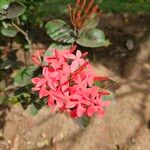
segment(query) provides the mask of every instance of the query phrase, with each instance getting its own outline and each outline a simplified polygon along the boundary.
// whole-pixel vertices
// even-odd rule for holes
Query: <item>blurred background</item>
[[[36,116],[32,116],[27,107],[24,111],[21,105],[7,105],[0,97],[0,150],[56,150],[140,150],[150,150],[150,0],[95,0],[103,12],[99,23],[98,28],[102,30],[111,43],[108,47],[106,47],[91,49],[92,52],[89,58],[97,74],[108,76],[120,84],[121,88],[117,91],[113,101],[110,106],[106,111],[105,117],[102,120],[96,117],[92,118],[91,122],[86,129],[81,128],[75,124],[73,122],[70,118],[63,114],[50,112],[49,108],[44,107]],[[75,3],[75,0],[17,0],[26,6],[26,11],[20,18],[20,24],[22,29],[28,33],[32,43],[32,53],[39,49],[47,49],[52,41],[46,33],[44,25],[51,19],[57,18],[67,20],[67,5]],[[13,86],[13,82],[12,79],[17,68],[16,63],[12,65],[12,62],[16,61],[20,65],[24,62],[27,56],[23,52],[27,50],[28,46],[23,36],[19,33],[14,37],[5,37],[0,32],[0,54],[2,53],[0,60],[0,88],[4,87],[3,81]],[[2,60],[6,52],[9,56],[10,61],[2,65]],[[4,1],[10,2],[12,0],[0,0],[0,8]],[[0,21],[0,29],[3,25],[1,19]],[[30,62],[30,58],[26,59]]]

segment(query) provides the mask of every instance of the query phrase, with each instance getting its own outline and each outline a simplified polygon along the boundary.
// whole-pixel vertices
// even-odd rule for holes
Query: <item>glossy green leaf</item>
[[[68,24],[62,20],[58,19],[54,19],[56,20],[52,20],[50,21],[45,25],[47,33],[54,41],[66,43],[72,43],[76,40],[75,39],[73,36],[73,30],[68,26],[70,25],[66,25]]]
[[[31,104],[30,107],[30,111],[33,116],[35,116],[39,111],[40,110],[36,108],[34,104]]]
[[[106,46],[107,42],[107,40],[105,40],[105,34],[100,30],[95,28],[93,29],[87,29],[83,31],[80,33],[78,38],[77,41],[78,44],[85,47],[92,47],[94,48],[99,47]]]
[[[99,21],[100,20],[98,16],[95,16],[98,14],[94,14],[90,17],[92,18],[89,18],[85,21],[83,25],[83,29],[90,29],[94,28],[98,25]]]
[[[47,30],[48,35],[49,34],[52,34],[59,30],[61,28],[65,26],[66,26],[66,22],[63,22],[65,21],[58,19],[54,19],[56,20],[52,20],[48,22],[45,26]]]
[[[106,80],[101,81],[101,88],[108,90],[112,92],[114,92],[120,88],[121,86],[117,83],[114,81],[110,79]]]
[[[1,20],[6,19],[10,19],[18,17],[24,13],[26,9],[25,5],[21,4],[23,3],[17,2],[12,2],[8,5],[10,6],[4,11],[3,12],[2,14],[1,12],[0,19]]]
[[[46,105],[47,101],[47,99],[44,99],[32,98],[32,104],[30,106],[30,110],[32,115],[36,115],[39,111],[41,109]],[[45,100],[46,100],[46,101],[45,102]]]
[[[121,87],[119,84],[114,81],[110,79],[106,79],[106,80],[99,81],[95,81],[94,84],[95,85],[105,90],[112,91],[110,92],[115,92],[117,90]]]
[[[91,118],[87,116],[84,116],[80,117],[73,119],[74,123],[78,125],[79,127],[84,128],[88,126],[90,122],[90,120]]]
[[[23,3],[17,2],[14,2],[10,3],[7,13],[7,18],[10,19],[18,17],[24,13],[26,9],[25,5],[21,4]]]
[[[3,28],[2,27],[1,32],[4,36],[11,37],[15,37],[18,32],[16,28],[12,26],[7,27],[9,28]]]
[[[14,83],[17,85],[19,85],[23,86],[28,84],[31,83],[31,80],[33,76],[33,74],[36,68],[33,66],[27,66],[29,67],[25,67],[18,71],[17,74],[14,79]]]

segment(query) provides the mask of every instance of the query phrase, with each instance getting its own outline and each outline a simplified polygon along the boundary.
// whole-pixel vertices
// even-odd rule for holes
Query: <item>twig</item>
[[[12,21],[12,25],[20,32],[23,34],[25,38],[29,45],[29,52],[31,52],[32,48],[32,43],[30,39],[29,38],[28,34],[24,31],[17,25]]]
[[[8,92],[7,91],[15,89],[20,87],[22,86],[10,85],[12,86],[7,86],[9,87],[5,88],[4,92]]]

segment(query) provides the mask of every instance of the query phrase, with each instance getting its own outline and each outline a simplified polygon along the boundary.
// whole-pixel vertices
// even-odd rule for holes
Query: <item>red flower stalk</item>
[[[75,29],[78,30],[79,30],[85,26],[85,24],[86,20],[91,19],[92,22],[92,19],[94,19],[100,16],[101,12],[98,5],[94,6],[94,0],[76,0],[75,8],[73,7],[70,6],[72,5],[68,5],[68,9],[70,16],[71,22]],[[94,18],[90,18],[92,17],[90,16],[95,15]]]

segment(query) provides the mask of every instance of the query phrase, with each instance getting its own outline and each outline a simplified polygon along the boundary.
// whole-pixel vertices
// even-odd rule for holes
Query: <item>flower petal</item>
[[[54,99],[50,96],[49,95],[48,102],[48,106],[50,107],[54,105],[55,103],[54,104]]]
[[[48,80],[47,83],[50,89],[55,90],[55,87],[52,81],[53,80]]]
[[[100,118],[103,118],[105,113],[103,109],[99,109],[97,113]]]
[[[70,101],[69,103],[68,101],[65,107],[68,108],[72,108],[76,106],[77,104],[77,102],[75,101]]]
[[[50,73],[49,77],[54,78],[59,75],[59,72],[55,71],[54,72],[50,72]]]
[[[85,60],[83,59],[78,59],[78,63],[82,66],[85,62]]]
[[[98,95],[98,91],[100,89],[96,86],[93,86],[91,89],[91,99],[93,99]]]
[[[77,94],[73,94],[69,96],[71,98],[69,99],[79,100],[83,97]]]
[[[74,111],[70,111],[70,115],[72,118],[76,118],[77,117],[76,110],[72,110]]]
[[[71,64],[71,73],[72,73],[78,69],[78,65],[79,65],[77,60],[74,60]]]
[[[63,84],[61,88],[63,93],[65,91],[69,88],[69,83],[65,84]]]
[[[94,78],[92,76],[88,78],[88,85],[91,86],[92,86],[94,82]]]
[[[59,100],[60,101],[56,101],[56,103],[58,107],[59,108],[63,107],[63,102]]]
[[[87,110],[87,115],[90,117],[94,116],[93,115],[97,110],[97,108],[93,106],[89,106]]]
[[[77,50],[76,54],[77,58],[81,58],[82,54],[80,50]]]
[[[45,78],[48,78],[49,76],[49,69],[46,67],[43,68],[43,73],[42,73]]]
[[[33,84],[37,84],[40,80],[42,78],[36,77],[35,78],[31,78],[33,79],[31,80]]]
[[[39,98],[45,97],[49,95],[49,91],[43,88],[41,88],[39,92]]]
[[[33,87],[32,90],[33,91],[39,91],[41,89],[37,87]]]
[[[93,105],[93,102],[89,101],[89,99],[85,99],[87,100],[80,100],[80,104],[81,103],[88,106]]]
[[[40,60],[39,60],[33,56],[31,58],[34,63],[34,65],[37,65],[35,66],[41,65],[41,64]]]
[[[45,78],[41,78],[43,79],[40,79],[38,83],[37,82],[36,87],[39,87],[45,84],[46,82]]]
[[[85,111],[85,108],[82,107],[80,103],[77,108],[77,112],[76,112],[78,117],[81,117]]]
[[[68,59],[76,59],[76,56],[73,54],[64,54],[64,57]]]

